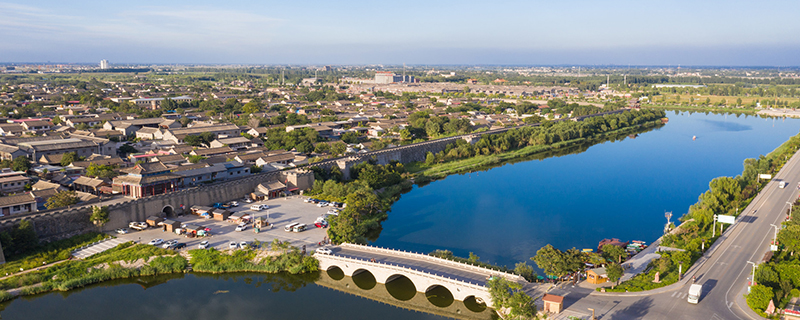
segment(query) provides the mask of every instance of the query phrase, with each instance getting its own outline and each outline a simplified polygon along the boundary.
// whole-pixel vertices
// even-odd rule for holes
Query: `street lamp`
[[[772,245],[777,245],[777,240],[778,226],[774,225],[775,224],[771,224],[769,225],[775,228],[775,229],[773,241]]]
[[[679,278],[678,280],[680,281],[682,277],[682,261],[679,261]]]
[[[746,262],[753,265],[753,273],[751,281],[751,286],[755,285],[755,274],[757,265],[753,262],[749,261]]]
[[[793,203],[791,202],[785,202],[790,205],[789,215],[790,214],[791,214],[793,207]]]

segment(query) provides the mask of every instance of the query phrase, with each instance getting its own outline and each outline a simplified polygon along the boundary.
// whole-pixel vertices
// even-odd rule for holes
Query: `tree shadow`
[[[599,319],[644,319],[648,313],[649,309],[653,307],[653,298],[649,297],[643,297],[630,305],[613,313],[609,314],[613,309],[597,317]]]

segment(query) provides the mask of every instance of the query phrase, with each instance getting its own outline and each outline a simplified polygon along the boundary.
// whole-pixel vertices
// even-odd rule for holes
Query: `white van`
[[[779,184],[779,188],[783,189],[784,188],[789,184],[785,181],[781,181]]]
[[[692,284],[690,287],[688,295],[687,300],[690,304],[696,304],[700,301],[699,300],[702,290],[702,285],[700,284]]]
[[[300,223],[291,223],[293,224],[286,225],[284,229],[287,232],[291,232],[295,226],[300,225]]]
[[[297,224],[292,228],[292,232],[301,232],[306,230],[307,225],[305,224]]]
[[[265,209],[269,209],[269,206],[265,204],[254,204],[252,205],[251,205],[250,209],[256,211],[260,211]]]

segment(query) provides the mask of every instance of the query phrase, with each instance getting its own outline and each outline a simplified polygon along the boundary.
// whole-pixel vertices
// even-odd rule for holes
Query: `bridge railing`
[[[508,280],[515,281],[527,281],[521,276],[505,272],[459,262],[436,257],[424,254],[392,249],[376,247],[348,243],[344,243],[339,246],[366,251],[382,252],[388,254],[410,257],[417,259],[430,261],[445,265],[456,266],[460,268],[465,268],[476,272],[485,273],[502,276]]]
[[[394,264],[375,261],[373,262],[365,259],[350,257],[344,257],[332,255],[318,255],[314,254],[317,259],[324,259],[337,260],[346,263],[356,261],[364,265],[376,267],[393,270],[397,272],[409,272],[414,274],[414,275],[447,283],[451,283],[464,286],[476,290],[486,292],[489,290],[486,286],[468,281],[462,280],[417,269]]]

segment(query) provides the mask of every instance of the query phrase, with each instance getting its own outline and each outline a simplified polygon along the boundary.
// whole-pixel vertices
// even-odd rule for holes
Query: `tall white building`
[[[104,59],[100,61],[100,68],[103,69],[109,69],[109,62],[106,60]]]

